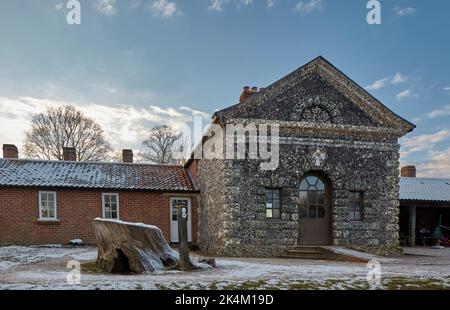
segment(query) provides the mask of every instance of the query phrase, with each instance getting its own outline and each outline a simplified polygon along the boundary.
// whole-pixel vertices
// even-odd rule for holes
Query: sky
[[[11,143],[21,147],[32,116],[51,106],[71,104],[96,120],[104,129],[114,149],[132,148],[138,151],[150,128],[160,124],[179,126],[190,121],[194,115],[204,116],[206,123],[215,111],[236,103],[244,85],[265,87],[319,55],[323,56],[396,113],[417,125],[416,129],[401,140],[401,165],[412,164],[417,165],[419,177],[450,177],[450,0],[397,0],[381,1],[381,25],[368,25],[367,20],[367,0],[118,0],[81,0],[81,25],[69,25],[66,20],[66,0],[0,0],[0,144]]]

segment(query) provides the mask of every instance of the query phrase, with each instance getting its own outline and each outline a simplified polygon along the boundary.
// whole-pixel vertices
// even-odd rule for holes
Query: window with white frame
[[[119,195],[117,194],[104,193],[103,196],[103,218],[108,219],[119,219]]]
[[[39,192],[39,219],[42,220],[57,220],[56,205],[56,193],[54,192]]]

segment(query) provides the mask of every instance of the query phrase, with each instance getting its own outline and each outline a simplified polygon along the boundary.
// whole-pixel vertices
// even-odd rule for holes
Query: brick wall
[[[198,161],[200,160],[195,159],[193,160],[192,160],[187,168],[191,173],[194,178],[197,179],[198,177]]]
[[[40,188],[0,188],[0,244],[64,244],[73,239],[81,239],[86,243],[95,244],[95,237],[92,222],[95,217],[102,217],[102,193],[118,193],[120,204],[119,211],[121,220],[149,224],[157,226],[161,229],[167,241],[170,242],[170,197],[187,196],[178,194],[125,191],[91,190],[75,190]],[[57,216],[59,221],[56,223],[39,221],[39,202],[38,195],[39,191],[53,191],[57,193]],[[191,195],[192,205],[192,232],[193,242],[197,243],[197,201],[195,196]]]

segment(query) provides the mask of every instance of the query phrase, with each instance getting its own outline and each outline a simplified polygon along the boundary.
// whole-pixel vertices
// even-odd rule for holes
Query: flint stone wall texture
[[[308,65],[271,86],[266,90],[251,97],[237,106],[221,111],[217,115],[223,125],[230,124],[259,122],[263,119],[280,124],[280,163],[278,169],[271,171],[262,171],[259,166],[260,160],[200,160],[198,164],[198,180],[202,192],[199,213],[199,244],[202,250],[218,255],[231,256],[258,256],[263,257],[278,256],[287,248],[297,244],[299,228],[299,212],[302,207],[299,202],[299,185],[305,175],[312,172],[318,172],[327,178],[331,185],[331,212],[332,216],[330,244],[344,246],[380,254],[391,254],[399,252],[398,233],[398,217],[399,213],[398,188],[399,149],[398,138],[408,131],[412,130],[413,126],[392,113],[363,107],[349,99],[348,89],[337,83],[338,76],[324,77],[323,72],[336,72],[320,59],[316,64]],[[277,220],[267,220],[265,214],[265,188],[277,188],[281,190],[281,218]],[[364,191],[363,221],[349,222],[350,191]],[[316,164],[314,156],[318,152],[324,155],[324,160]]]

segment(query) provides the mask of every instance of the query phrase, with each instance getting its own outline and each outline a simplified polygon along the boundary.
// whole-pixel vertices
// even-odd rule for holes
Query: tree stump
[[[175,269],[179,263],[179,256],[177,252],[173,250],[165,240],[160,229],[156,226],[124,222],[116,220],[109,220],[96,218],[93,223],[98,247],[97,267],[100,271],[108,273],[134,273],[153,272],[159,270]]]

